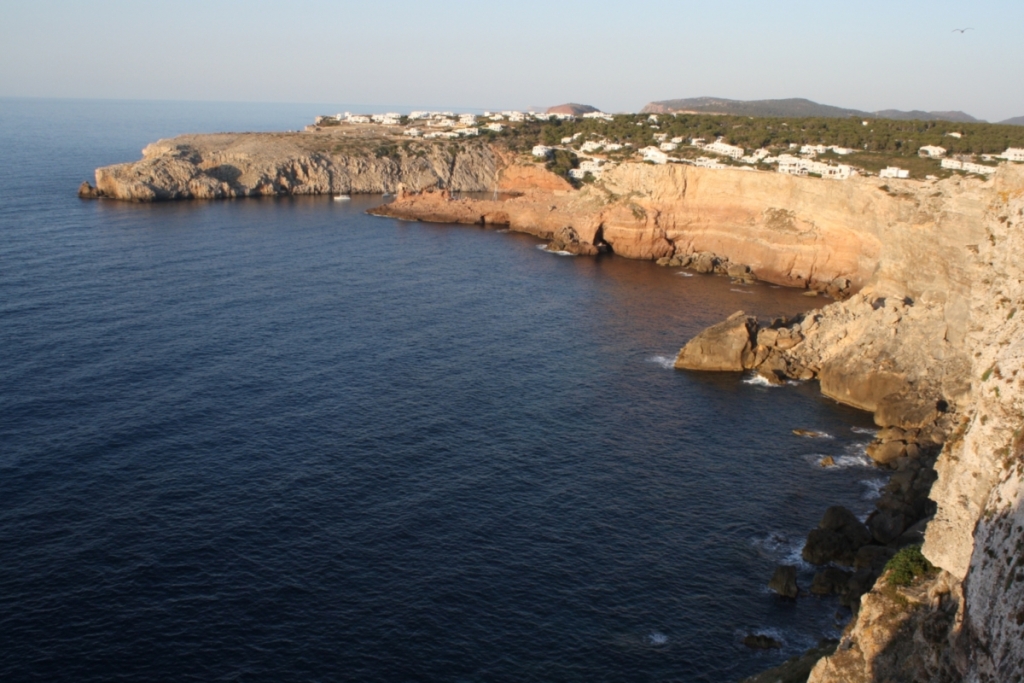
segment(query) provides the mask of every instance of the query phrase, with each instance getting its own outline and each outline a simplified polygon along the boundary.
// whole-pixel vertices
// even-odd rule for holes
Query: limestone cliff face
[[[943,276],[950,282],[944,296],[922,296],[922,303],[892,302],[900,293],[897,281],[878,280],[889,296],[883,300],[871,287],[849,301],[833,305],[820,312],[820,334],[809,334],[805,348],[795,347],[792,354],[803,362],[823,354],[838,360],[837,375],[846,367],[854,379],[864,373],[863,363],[877,363],[880,376],[892,382],[890,395],[907,397],[907,388],[920,383],[928,400],[918,402],[916,414],[899,401],[876,406],[876,421],[882,424],[902,418],[910,429],[936,417],[935,397],[951,400],[948,437],[936,464],[938,479],[929,494],[938,508],[925,533],[924,553],[943,573],[920,588],[927,598],[886,608],[888,598],[879,588],[864,597],[860,614],[848,633],[847,645],[817,665],[811,681],[891,680],[1009,681],[1024,678],[1024,435],[1024,324],[1017,312],[1024,309],[1024,270],[1018,258],[1024,248],[1024,169],[1004,167],[995,178],[958,200],[960,208],[969,207],[981,222],[966,222],[961,250],[944,250],[948,265],[933,279],[937,286]]]
[[[343,193],[381,193],[439,187],[460,191],[484,191],[494,189],[501,158],[490,146],[480,142],[445,145],[421,145],[414,149],[392,146],[379,155],[367,147],[345,146],[334,137],[312,133],[187,135],[154,143],[144,148],[142,161],[97,168],[95,193],[103,197],[133,201],[154,201],[184,199],[220,199],[233,197]]]
[[[876,179],[863,178],[840,182],[734,170],[711,170],[675,165],[623,164],[607,173],[600,184],[577,191],[544,189],[502,180],[502,187],[519,195],[507,200],[457,200],[441,194],[408,195],[381,210],[381,214],[430,221],[501,224],[548,239],[564,226],[572,227],[584,243],[608,245],[614,253],[632,258],[650,259],[702,252],[728,256],[730,261],[749,266],[758,279],[791,286],[811,286],[847,277],[855,289],[872,282],[881,293],[892,291],[943,307],[951,284],[961,289],[967,285],[957,255],[968,245],[982,240],[983,193],[975,192],[982,182],[957,178],[935,183],[906,184],[910,189],[894,189]],[[954,297],[947,313],[955,329],[950,334],[963,334],[967,312],[962,297]],[[521,172],[510,166],[500,172],[505,180]]]

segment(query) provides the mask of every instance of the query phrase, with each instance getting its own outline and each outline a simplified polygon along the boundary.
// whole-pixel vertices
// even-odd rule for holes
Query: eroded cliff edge
[[[352,139],[330,132],[304,132],[300,133],[230,133],[185,135],[152,143],[143,150],[142,160],[95,169],[95,187],[86,183],[79,189],[80,196],[144,202],[191,199],[222,199],[261,196],[366,193],[393,193],[401,189],[418,190],[433,186],[464,192],[493,190],[499,166],[505,165],[499,150],[483,142],[429,144],[417,141],[399,145],[377,139]]]

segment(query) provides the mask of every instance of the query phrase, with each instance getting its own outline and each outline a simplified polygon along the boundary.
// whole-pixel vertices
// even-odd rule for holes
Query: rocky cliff
[[[254,196],[295,195],[343,193],[392,193],[403,189],[418,190],[433,186],[459,191],[487,191],[493,189],[502,158],[491,146],[479,141],[435,143],[381,139],[352,139],[335,131],[312,131],[300,133],[260,133],[187,135],[147,145],[140,161],[97,168],[94,187],[84,183],[79,193],[86,197],[101,197],[142,202],[181,199],[218,199]]]
[[[895,474],[862,535],[873,577],[881,571],[875,560],[924,532],[924,553],[940,571],[900,594],[867,585],[847,590],[861,608],[835,652],[821,660],[810,675],[812,681],[930,680],[1009,681],[1024,678],[1024,376],[1024,270],[1017,255],[1024,253],[1024,168],[1005,165],[988,181],[956,177],[936,182],[890,181],[862,177],[842,182],[739,171],[627,163],[607,172],[599,183],[576,190],[561,178],[482,143],[367,147],[326,134],[185,136],[149,146],[140,162],[97,169],[95,193],[112,198],[138,200],[351,192],[399,192],[397,199],[376,213],[414,220],[502,225],[553,241],[551,247],[588,255],[608,250],[633,258],[826,291],[843,300],[794,320],[757,321],[739,313],[690,342],[679,354],[677,367],[707,370],[755,370],[770,379],[816,379],[828,397],[873,412],[881,431],[869,454]],[[459,198],[452,192],[486,190],[487,198]],[[927,507],[920,498],[937,475]]]
[[[923,551],[939,572],[898,593],[882,582],[860,599],[858,614],[835,653],[822,659],[811,674],[810,681],[1012,681],[1024,677],[1024,511],[1021,504],[1024,475],[1024,378],[1024,330],[1017,311],[1024,308],[1024,272],[1018,257],[1024,247],[1024,168],[1003,167],[992,181],[909,185],[898,196],[911,209],[904,220],[882,226],[877,270],[862,289],[848,299],[792,321],[772,321],[768,325],[739,314],[699,335],[682,349],[676,366],[697,369],[754,369],[769,377],[816,378],[826,396],[873,412],[881,431],[868,454],[896,472],[868,526],[876,542],[891,550],[908,542],[918,519],[926,524]],[[930,492],[935,514],[895,494],[912,481],[930,481],[938,475]],[[931,475],[928,453],[943,444]]]
[[[1024,251],[1024,168],[1005,166],[989,181],[952,178],[945,181],[888,183],[875,179],[834,182],[757,173],[627,164],[607,173],[601,184],[577,191],[504,183],[514,196],[504,200],[466,200],[442,193],[405,194],[379,212],[411,219],[505,225],[555,241],[555,246],[589,254],[604,248],[623,255],[818,289],[846,280],[845,299],[795,320],[757,321],[739,314],[697,337],[680,352],[677,367],[707,370],[755,370],[770,378],[817,379],[826,396],[872,412],[882,430],[868,453],[895,473],[866,529],[850,583],[866,574],[872,582],[896,548],[924,537],[924,553],[940,571],[899,594],[869,583],[846,590],[860,608],[836,653],[822,659],[811,674],[812,681],[937,680],[1006,681],[1024,676],[1024,513],[1021,505],[1024,452],[1024,373],[1019,377],[1023,352],[1024,274],[1016,255]]]

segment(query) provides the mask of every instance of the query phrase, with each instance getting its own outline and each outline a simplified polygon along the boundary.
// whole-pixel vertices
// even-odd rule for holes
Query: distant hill
[[[848,117],[881,118],[901,120],[941,120],[957,122],[979,122],[979,120],[961,111],[940,111],[936,112],[889,110],[871,112],[825,105],[801,98],[744,101],[710,97],[692,98],[651,102],[642,109],[640,113],[658,113],[687,112],[707,114],[741,115],[763,117],[813,117],[844,118]]]
[[[593,106],[582,104],[570,103],[549,107],[545,113],[554,114],[566,114],[578,116],[588,113],[601,111]]]
[[[1013,125],[1019,125],[1024,126],[1024,116],[1019,116],[1015,117],[999,122],[1002,124]]]

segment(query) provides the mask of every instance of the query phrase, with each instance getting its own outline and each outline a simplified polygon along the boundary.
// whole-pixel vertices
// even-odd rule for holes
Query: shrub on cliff
[[[889,573],[887,580],[890,585],[905,586],[909,585],[917,578],[933,572],[935,567],[923,556],[920,545],[911,545],[902,549],[888,561],[884,570]]]

